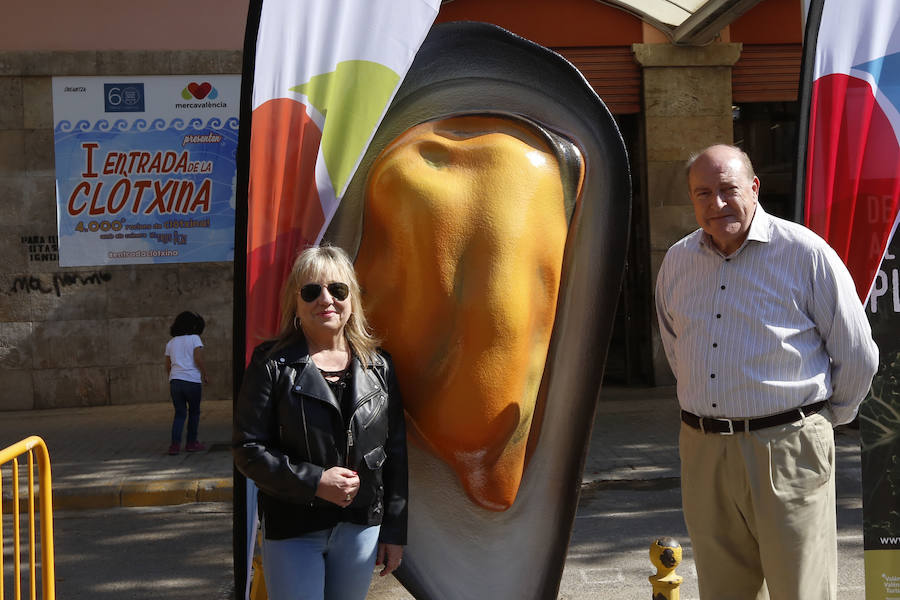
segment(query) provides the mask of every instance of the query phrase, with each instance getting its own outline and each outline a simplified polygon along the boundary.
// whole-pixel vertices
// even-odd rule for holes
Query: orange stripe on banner
[[[277,99],[266,102],[253,111],[249,187],[248,251],[273,242],[277,237],[300,228],[311,244],[315,240],[324,220],[315,182],[315,163],[321,140],[321,131],[308,116],[303,104],[290,99]]]

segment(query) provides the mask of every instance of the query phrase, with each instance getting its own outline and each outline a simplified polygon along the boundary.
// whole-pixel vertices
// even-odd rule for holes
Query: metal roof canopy
[[[660,30],[671,39],[672,43],[678,45],[704,45],[713,41],[721,30],[761,1],[759,0],[595,0],[595,1],[625,10]]]

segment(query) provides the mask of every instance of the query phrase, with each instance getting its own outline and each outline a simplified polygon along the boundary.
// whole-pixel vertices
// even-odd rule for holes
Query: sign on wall
[[[52,84],[54,126],[59,266],[85,266],[115,264],[171,263],[233,260],[234,246],[236,156],[240,89],[239,75],[191,76],[103,77],[54,77]]]

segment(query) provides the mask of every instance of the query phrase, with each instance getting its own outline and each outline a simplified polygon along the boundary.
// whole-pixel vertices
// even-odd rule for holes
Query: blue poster
[[[59,266],[173,263],[233,260],[234,246],[236,156],[238,132],[240,76],[191,76],[105,77],[53,77],[53,97]]]

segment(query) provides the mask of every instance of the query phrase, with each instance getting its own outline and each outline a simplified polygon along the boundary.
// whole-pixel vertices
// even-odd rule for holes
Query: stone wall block
[[[177,271],[168,265],[131,265],[128,269],[115,272],[109,288],[109,318],[120,318],[161,317],[172,318],[184,309],[184,301],[179,290],[179,279]]]
[[[164,361],[155,364],[133,365],[111,367],[109,371],[110,389],[110,403],[116,405],[163,402],[171,403],[168,375],[165,370]],[[206,364],[210,382],[203,385],[202,401],[214,400],[231,400],[233,395],[230,363],[214,361]],[[203,421],[201,403],[201,431]]]
[[[21,129],[15,130],[0,130],[0,176],[14,175],[13,176],[22,174],[25,169],[25,132]]]
[[[220,62],[214,53],[195,50],[189,50],[176,53],[171,56],[170,67],[170,75],[217,74]]]
[[[682,68],[653,68],[644,70],[644,96],[645,114],[649,117],[674,117],[731,114],[731,67],[714,67],[692,68]]]
[[[32,320],[37,321],[100,320],[107,317],[108,291],[116,282],[112,273],[100,267],[85,267],[72,269],[58,268],[52,272],[34,272],[28,276],[33,283],[29,292],[32,311]]]
[[[240,74],[242,69],[242,52],[234,50],[194,50],[173,53],[171,57],[171,74],[183,74],[187,75],[198,74]]]
[[[40,235],[57,235],[56,214],[55,183],[54,176],[27,176],[19,174],[6,177],[0,175],[0,199],[3,203],[3,218],[0,224],[0,230],[13,230],[23,236]]]
[[[22,242],[19,229],[12,229],[4,227],[0,227],[0,256],[3,262],[4,270],[11,272],[25,272],[28,268],[28,245]]]
[[[34,327],[35,369],[55,369],[77,367],[105,367],[118,349],[112,348],[109,342],[107,320],[69,320],[67,321],[48,321],[36,323]]]
[[[109,389],[107,367],[90,368],[41,369],[33,371],[34,408],[39,409],[109,405]]]
[[[98,75],[97,63],[99,53],[96,51],[55,51],[51,53],[50,62],[50,73],[34,73],[38,75],[71,76],[91,76]]]
[[[0,411],[30,410],[34,408],[34,398],[32,376],[32,370],[0,370]]]
[[[632,48],[637,62],[645,67],[718,66],[729,66],[735,64],[741,55],[742,43],[717,43],[700,47],[694,46],[677,46],[665,43],[653,43],[651,44],[633,44]]]
[[[58,262],[58,252],[51,252],[52,244],[23,244],[24,252],[24,260],[26,264],[24,268],[24,272],[30,280],[34,278],[42,281],[45,290],[51,290],[47,293],[54,293],[51,288],[54,284],[53,278],[55,274],[63,273]],[[35,254],[31,254],[28,250],[32,247],[36,249],[41,248]],[[54,260],[53,256],[57,256]]]
[[[159,359],[156,364],[131,365],[111,367],[109,371],[110,403],[114,405],[121,405],[142,403],[171,402],[168,379],[161,349]],[[161,439],[167,439],[166,431],[160,431]]]
[[[33,330],[31,322],[0,322],[0,370],[14,369],[18,370],[33,368]]]
[[[25,169],[30,174],[41,175],[55,177],[54,150],[54,137],[51,129],[34,129],[25,131],[24,147],[25,151]]]
[[[51,75],[50,62],[53,51],[0,51],[0,76],[30,76]]]
[[[4,208],[4,217],[7,207],[24,204],[28,182],[28,178],[22,173],[0,177],[0,203]],[[10,225],[9,218],[4,218],[0,226],[3,227]]]
[[[651,250],[664,252],[673,244],[689,233],[697,229],[698,227],[692,206],[683,206],[674,206],[652,207],[649,212],[651,226],[650,237],[650,244]]]
[[[25,77],[23,81],[23,123],[25,129],[53,129],[52,102],[52,77]]]
[[[205,330],[201,337],[204,343],[205,354],[210,361],[230,361],[232,357],[233,329],[233,314],[229,311],[209,314],[201,312],[206,322]]]
[[[235,50],[231,51],[223,51],[219,52],[220,65],[219,72],[225,74],[241,74],[243,65],[243,56],[241,50]]]
[[[228,361],[210,361],[207,366],[207,369],[210,380],[208,384],[204,385],[203,392],[203,400],[232,400],[234,395],[233,388],[233,376],[232,363],[229,359]],[[201,428],[202,426],[202,413],[201,415]]]
[[[164,317],[148,317],[144,318],[109,319],[109,344],[111,351],[110,355],[107,359],[109,365],[115,366],[151,364],[159,367],[163,372],[165,345],[170,338],[169,331],[171,319]]]
[[[97,62],[97,74],[104,75],[138,76],[143,75],[170,75],[171,59],[173,52],[169,51],[115,50],[105,50],[98,53]]]
[[[647,158],[648,164],[657,161],[683,161],[693,152],[715,143],[730,143],[733,139],[733,125],[730,115],[718,116],[687,117],[676,119],[665,117],[646,118]]]
[[[21,129],[24,123],[23,114],[23,81],[21,77],[0,77],[0,130]]]
[[[689,197],[687,179],[684,169],[685,161],[657,161],[647,165],[647,190],[648,203],[650,207],[673,205],[692,205]]]
[[[52,171],[48,174],[41,175],[33,174],[28,177],[25,186],[24,202],[20,203],[16,213],[17,222],[29,230],[29,235],[55,235],[57,231],[57,208],[55,175]]]
[[[21,272],[0,273],[0,322],[32,321],[31,300],[31,294],[24,289],[28,284],[28,276]]]
[[[136,51],[130,50],[67,51],[40,50],[36,51],[0,51],[0,77],[11,76],[15,77],[121,75],[220,74],[239,74],[242,69],[242,52],[238,50],[171,51],[167,50]]]
[[[233,305],[232,301],[234,280],[233,273],[233,263],[229,262],[220,263],[186,263],[179,265],[179,291],[185,308],[178,310],[191,310],[200,314],[208,319],[208,315],[219,313],[231,313]]]

